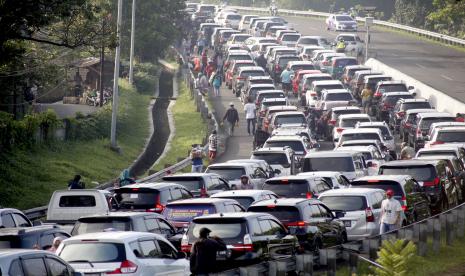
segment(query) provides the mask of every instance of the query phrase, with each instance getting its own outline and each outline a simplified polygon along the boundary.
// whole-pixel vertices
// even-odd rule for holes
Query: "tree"
[[[376,267],[374,268],[376,275],[383,276],[404,276],[408,275],[408,266],[411,262],[416,253],[416,247],[413,242],[400,239],[395,241],[387,240],[383,241],[381,248],[379,252],[379,256],[376,262],[380,264],[383,268]]]
[[[434,10],[427,17],[427,21],[428,25],[432,30],[443,33],[453,36],[460,37],[465,37],[465,1],[447,0],[434,0],[433,2]]]
[[[392,20],[397,23],[420,28],[425,28],[427,15],[433,10],[432,0],[396,0],[395,5],[395,10],[393,15]]]

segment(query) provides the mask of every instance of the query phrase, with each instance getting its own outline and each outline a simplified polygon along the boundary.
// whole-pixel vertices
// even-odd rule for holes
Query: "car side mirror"
[[[408,90],[413,90],[414,88],[414,86],[408,86]]]
[[[176,259],[183,259],[187,258],[187,257],[186,253],[178,251],[176,257]]]
[[[277,169],[276,168],[273,172],[276,174],[281,174],[281,170]]]
[[[367,163],[366,163],[368,167],[373,167],[374,163],[371,161],[367,161]]]
[[[36,220],[32,222],[33,227],[34,226],[38,226],[42,225],[42,222],[38,220]]]

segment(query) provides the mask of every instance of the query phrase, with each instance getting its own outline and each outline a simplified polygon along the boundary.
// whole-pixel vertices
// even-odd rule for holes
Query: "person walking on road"
[[[234,107],[234,105],[231,101],[229,105],[230,107],[226,112],[224,116],[222,121],[224,122],[226,120],[229,124],[230,135],[232,136],[234,133],[234,129],[236,124],[237,126],[239,122],[239,116],[238,112]]]
[[[220,96],[220,90],[222,83],[222,79],[221,74],[219,70],[218,69],[216,73],[213,77],[212,86],[213,86],[214,94],[216,97]]]
[[[390,231],[397,229],[400,223],[401,217],[402,208],[398,200],[393,198],[394,194],[393,190],[389,189],[386,193],[387,198],[383,200],[381,205],[380,234],[383,234]]]
[[[241,181],[241,183],[239,187],[240,190],[250,190],[254,189],[252,183],[250,183],[249,177],[246,175],[242,175],[240,179]]]
[[[282,85],[282,87],[286,95],[287,98],[289,91],[291,91],[292,86],[291,85],[292,79],[292,75],[295,73],[289,68],[291,67],[286,67],[286,69],[282,72],[280,76]]]
[[[248,103],[244,105],[244,110],[246,114],[247,128],[248,134],[251,135],[255,134],[256,116],[256,105],[253,103],[251,98],[248,98]],[[250,125],[252,125],[252,133],[250,130]]]
[[[211,135],[209,137],[209,160],[211,161],[215,159],[217,154],[217,144],[218,146],[217,131],[215,130],[213,130]]]
[[[216,260],[217,252],[226,250],[226,245],[223,240],[216,236],[209,237],[211,230],[205,227],[204,227],[199,230],[199,238],[193,245],[191,249],[190,262],[190,269],[193,275],[207,275],[210,273],[215,272],[219,270],[216,264]]]
[[[192,172],[196,172],[201,173],[203,168],[203,154],[202,150],[198,144],[193,144],[192,147],[191,151],[190,156],[192,163],[191,173]]]
[[[361,93],[362,102],[362,106],[365,113],[370,114],[371,104],[373,92],[370,87],[369,85],[365,85],[365,86]]]
[[[261,67],[265,70],[266,70],[267,61],[265,57],[264,58],[264,54],[262,51],[259,56],[256,59],[256,61],[257,65]]]
[[[209,89],[209,86],[207,78],[204,73],[199,73],[198,88],[201,94],[205,96]]]

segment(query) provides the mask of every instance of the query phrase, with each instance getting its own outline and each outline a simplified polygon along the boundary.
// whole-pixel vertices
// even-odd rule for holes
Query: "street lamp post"
[[[134,46],[135,26],[135,18],[136,4],[136,0],[132,0],[132,7],[131,32],[130,51],[130,59],[129,78],[129,83],[132,84],[133,84],[133,79],[134,55]]]
[[[368,51],[370,39],[370,28],[373,24],[373,17],[366,17],[365,20],[366,31],[365,44],[365,63],[368,59]]]
[[[111,133],[110,138],[111,148],[118,149],[116,139],[116,125],[117,121],[118,99],[118,82],[119,78],[120,56],[121,35],[122,13],[122,0],[118,0],[117,24],[117,43],[115,51],[115,59],[113,85],[113,101],[112,106],[111,129]]]

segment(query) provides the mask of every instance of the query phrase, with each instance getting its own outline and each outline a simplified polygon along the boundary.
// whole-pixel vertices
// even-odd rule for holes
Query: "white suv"
[[[263,148],[253,151],[252,154],[251,159],[258,159],[265,160],[275,171],[275,177],[280,176],[295,175],[295,159],[293,150],[289,147],[271,147],[269,148]]]
[[[343,114],[345,115],[340,115],[333,129],[332,134],[333,140],[336,146],[338,144],[339,138],[342,132],[347,129],[353,129],[357,123],[358,122],[371,122],[371,117],[367,114]]]
[[[94,273],[99,275],[105,273],[116,275],[125,274],[130,274],[135,276],[148,275],[190,275],[189,262],[186,258],[185,253],[179,252],[164,238],[160,235],[151,233],[135,232],[111,232],[106,232],[78,235],[63,241],[57,251],[57,255],[69,263],[77,271],[83,273]]]

